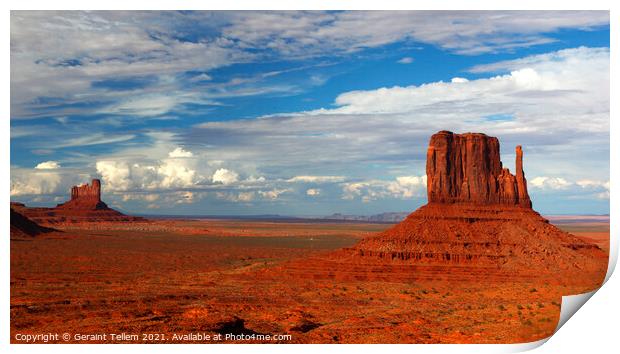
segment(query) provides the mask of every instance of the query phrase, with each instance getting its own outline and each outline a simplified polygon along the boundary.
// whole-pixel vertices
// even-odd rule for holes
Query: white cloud
[[[610,198],[610,180],[604,181],[584,179],[576,182],[576,186],[577,185],[585,190],[585,191],[592,192],[595,198],[604,200]]]
[[[209,81],[213,79],[211,76],[205,73],[202,73],[191,78],[190,81],[196,82],[203,81]]]
[[[584,190],[604,193],[609,194],[610,186],[610,181],[593,180],[589,179],[583,179],[573,182],[567,180],[561,177],[556,177],[538,176],[529,181],[529,185],[535,188],[557,190],[578,187]]]
[[[221,168],[214,172],[212,179],[213,183],[220,183],[226,185],[228,185],[237,182],[238,180],[239,175],[235,172],[224,168]]]
[[[422,176],[405,176],[397,177],[395,181],[377,180],[370,180],[358,182],[343,183],[343,192],[342,199],[348,200],[352,200],[359,197],[364,202],[368,202],[373,200],[390,198],[407,199],[418,197],[422,198],[426,190],[426,175]]]
[[[59,196],[61,201],[69,198],[70,193],[70,189],[73,185],[77,185],[90,181],[92,175],[71,169],[61,168],[42,169],[38,168],[28,169],[12,167],[11,170],[11,182],[10,193],[11,197],[16,196]]]
[[[328,110],[322,109],[307,113],[312,115],[331,114],[417,114],[425,117],[432,114],[446,118],[458,117],[461,122],[464,115],[480,117],[506,111],[516,112],[521,119],[540,124],[551,115],[556,116],[563,115],[563,120],[574,119],[579,123],[594,127],[590,122],[583,122],[583,114],[592,114],[602,129],[608,130],[608,116],[594,115],[609,107],[609,92],[607,83],[609,82],[609,51],[605,48],[577,48],[546,55],[540,55],[501,64],[506,69],[510,69],[510,73],[487,78],[467,81],[436,82],[415,86],[383,88],[366,91],[353,91],[340,94],[336,99],[337,108]],[[529,66],[522,66],[525,61]],[[524,101],[532,104],[523,104]]]
[[[213,104],[209,94],[197,95],[180,83],[209,84],[217,91],[222,87],[210,81],[209,70],[241,62],[251,62],[273,57],[295,59],[311,56],[340,55],[401,41],[411,41],[429,43],[460,54],[477,54],[553,42],[552,32],[570,28],[589,29],[609,24],[609,11],[483,11],[363,11],[331,12],[275,11],[197,12],[55,11],[16,11],[11,14],[11,109],[13,117],[30,118],[49,115],[49,109],[63,116],[87,112],[103,112],[141,117],[158,116],[179,108],[188,103]],[[106,80],[136,79],[150,79],[145,86],[119,92],[105,88]],[[180,40],[189,28],[202,35],[194,41]],[[79,107],[70,104],[86,101],[102,103],[102,107]],[[191,78],[178,75],[189,71],[201,72]],[[43,100],[39,98],[62,98],[64,104]],[[264,88],[246,86],[245,90],[264,92]],[[292,87],[280,88],[290,91]]]
[[[101,160],[96,162],[96,170],[102,177],[104,190],[111,191],[146,190],[167,189],[175,189],[191,187],[195,186],[199,180],[197,173],[193,166],[197,163],[189,159],[169,158],[158,161],[159,162],[152,164],[146,164],[127,161],[109,160]]]
[[[266,181],[266,179],[264,176],[256,177],[252,175],[247,178],[246,179],[244,182],[249,183],[261,183]]]
[[[397,61],[397,63],[404,64],[409,64],[413,63],[414,59],[411,57],[404,57]]]
[[[451,82],[454,83],[465,83],[469,81],[468,79],[459,77],[455,77],[451,79]]]
[[[60,193],[61,175],[57,173],[23,173],[18,176],[12,173],[10,195],[13,196],[30,195],[51,194]]]
[[[345,178],[344,176],[325,176],[305,175],[300,176],[294,176],[286,181],[292,183],[296,182],[313,183],[337,182],[342,182]]]
[[[417,195],[426,190],[426,185],[427,179],[426,175],[422,176],[407,176],[397,177],[395,182],[390,183],[387,187],[387,190],[392,193],[393,196],[403,198],[412,198]]]
[[[559,194],[568,199],[590,199],[607,200],[610,196],[610,181],[587,179],[581,179],[574,182],[561,177],[556,177],[540,176],[530,180],[527,184],[531,187],[530,191],[535,197],[537,193],[543,193],[547,195],[551,193]]]
[[[127,116],[152,117],[164,115],[174,109],[186,104],[193,103],[203,105],[219,105],[218,103],[209,99],[199,93],[179,91],[177,92],[171,92],[152,94],[147,94],[140,96],[122,99],[113,104],[100,109],[97,113]]]
[[[272,189],[274,190],[262,191],[257,192],[264,198],[272,200],[276,200],[281,194],[289,192],[292,192],[292,189]]]
[[[576,182],[576,184],[583,188],[603,188],[609,190],[610,188],[610,181],[604,181],[592,180],[584,179]]]
[[[131,168],[129,164],[125,162],[115,161],[96,161],[96,171],[102,176],[103,182],[103,190],[120,191],[128,190],[133,182],[130,177],[131,177],[130,172]],[[134,168],[137,170],[141,167],[135,164]]]
[[[461,78],[422,85],[347,92],[337,97],[334,108],[257,119],[207,123],[174,135],[175,142],[157,155],[135,146],[98,159],[96,169],[109,180],[112,190],[149,190],[195,186],[202,179],[224,184],[231,178],[217,181],[208,161],[221,160],[245,176],[262,171],[278,171],[276,176],[294,176],[288,182],[313,183],[345,182],[344,175],[377,181],[404,165],[418,168],[402,174],[419,174],[428,137],[437,130],[480,131],[499,137],[503,147],[521,143],[526,151],[526,172],[534,176],[563,175],[567,180],[608,179],[609,83],[609,50],[605,48],[576,48],[471,68],[471,72],[491,76],[468,81]],[[243,50],[262,45],[284,57],[293,58],[320,53],[343,53],[411,38],[461,53],[487,52],[517,46],[527,46],[553,39],[543,33],[571,27],[589,28],[608,22],[608,12],[568,12],[502,13],[496,18],[486,13],[389,13],[265,13],[252,17],[253,13],[225,15],[221,23],[230,24],[219,39],[196,43],[182,42],[168,35],[171,25],[203,18],[169,13],[163,22],[140,12],[129,15],[114,12],[74,13],[17,12],[11,15],[11,68],[12,102],[16,116],[33,116],[32,109],[47,109],[51,104],[37,97],[60,97],[68,104],[102,99],[99,111],[145,116],[159,115],[189,103],[211,104],[211,97],[190,95],[178,86],[179,72],[190,70],[204,71],[234,62],[254,60]],[[352,189],[370,201],[369,189],[375,197],[415,195],[415,186],[396,180],[362,184]],[[119,93],[93,87],[93,83],[113,78],[130,78],[154,75],[154,87]],[[64,147],[129,142],[134,134],[102,135],[95,133],[68,139]],[[11,191],[52,191],[30,177],[12,178]],[[176,145],[193,146],[194,138],[210,144],[208,148],[197,147],[189,157],[174,154]],[[493,122],[483,117],[507,113],[512,119]],[[80,59],[80,65],[64,65],[61,60]],[[245,179],[249,183],[272,183],[271,174],[268,181]],[[29,133],[11,128],[12,137]],[[311,176],[318,171],[331,176]],[[60,35],[48,39],[50,31]],[[578,170],[592,171],[591,177]]]
[[[15,117],[32,117],[46,113],[36,113],[37,110],[54,108],[56,103],[42,103],[38,97],[62,97],[65,103],[89,101],[98,102],[111,102],[100,112],[135,115],[143,117],[162,114],[186,103],[188,98],[192,102],[203,97],[186,98],[189,92],[180,91],[177,80],[160,80],[190,70],[203,71],[244,60],[254,56],[217,39],[192,42],[185,42],[175,38],[175,27],[190,18],[180,13],[105,11],[99,12],[59,11],[55,12],[39,11],[20,11],[11,14],[12,108]],[[145,88],[132,89],[131,95],[96,85],[109,79],[116,80],[142,77],[159,78]],[[68,113],[93,112],[93,108],[73,108],[60,109]]]
[[[552,177],[540,176],[532,179],[529,182],[530,185],[535,188],[548,189],[566,189],[572,184],[565,179],[560,177]]]
[[[194,154],[190,151],[187,151],[180,147],[178,147],[171,151],[168,156],[171,158],[177,158],[192,157],[193,155]]]
[[[163,177],[160,182],[160,188],[180,188],[193,186],[196,182],[196,171],[187,165],[186,161],[175,159],[166,159],[157,168],[157,172],[159,176]]]
[[[59,163],[55,161],[44,161],[46,162],[42,162],[36,165],[35,169],[57,169],[61,167]]]
[[[311,196],[317,196],[321,194],[321,190],[320,189],[312,188],[306,190],[306,195]]]
[[[190,143],[197,141],[219,141],[204,152],[211,159],[221,159],[239,166],[258,166],[265,171],[303,171],[296,176],[289,178],[287,182],[314,183],[344,181],[343,176],[382,179],[381,168],[393,169],[404,166],[418,166],[406,174],[421,174],[429,136],[438,130],[449,129],[456,132],[479,131],[499,138],[502,144],[502,154],[511,154],[516,144],[524,145],[526,173],[530,176],[560,174],[571,181],[584,178],[601,179],[608,173],[609,117],[609,50],[604,48],[577,48],[503,63],[501,67],[509,72],[464,82],[434,82],[416,86],[382,88],[374,90],[345,92],[337,97],[335,108],[263,117],[259,119],[202,123],[192,130]],[[577,164],[594,173],[588,177],[573,167]],[[496,120],[490,117],[501,115],[507,118]],[[325,175],[312,175],[317,169]],[[306,172],[302,169],[314,166]]]

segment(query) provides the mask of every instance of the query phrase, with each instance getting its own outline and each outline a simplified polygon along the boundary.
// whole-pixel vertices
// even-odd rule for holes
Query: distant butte
[[[11,208],[36,223],[47,226],[61,224],[108,222],[121,222],[144,221],[144,218],[138,217],[128,216],[108,207],[101,199],[101,181],[98,179],[93,179],[90,185],[86,184],[72,187],[70,193],[70,200],[64,203],[58,205],[54,208],[30,208],[21,203],[11,203]]]
[[[71,189],[71,198],[67,203],[60,204],[55,208],[59,209],[89,210],[102,210],[109,209],[105,203],[101,201],[101,183],[99,179],[92,179],[91,185],[87,184],[78,186],[73,186]]]

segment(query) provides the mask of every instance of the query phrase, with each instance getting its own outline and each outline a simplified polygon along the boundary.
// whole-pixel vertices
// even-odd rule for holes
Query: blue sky
[[[53,205],[66,199],[70,186],[101,177],[106,202],[126,212],[161,214],[256,214],[323,215],[334,213],[370,214],[388,211],[410,211],[425,203],[425,152],[430,135],[439,130],[483,132],[500,138],[504,166],[514,169],[514,145],[524,145],[525,171],[535,209],[547,214],[609,213],[609,13],[589,11],[521,12],[392,12],[382,11],[368,12],[34,12],[12,11],[11,16],[11,199],[33,205]]]

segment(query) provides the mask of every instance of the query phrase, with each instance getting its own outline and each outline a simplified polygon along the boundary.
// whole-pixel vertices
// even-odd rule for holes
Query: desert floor
[[[11,239],[11,341],[17,344],[24,334],[61,334],[53,342],[66,343],[62,336],[66,333],[71,343],[185,343],[193,341],[203,343],[255,342],[297,343],[498,343],[534,341],[552,335],[559,318],[561,296],[591,290],[587,288],[520,282],[479,283],[475,281],[447,281],[429,279],[412,282],[390,281],[388,276],[379,281],[321,275],[314,260],[339,248],[353,246],[361,237],[389,228],[388,224],[342,223],[317,222],[309,223],[225,220],[157,220],[151,223],[78,225],[31,239]],[[609,224],[606,220],[551,219],[560,228],[597,244],[606,251],[609,246]],[[107,334],[104,340],[79,335]],[[211,336],[208,340],[188,336],[197,333]],[[281,271],[295,261],[295,272]],[[216,335],[236,334],[233,341]],[[240,338],[241,334],[249,336],[250,341]],[[276,336],[268,341],[264,335]]]

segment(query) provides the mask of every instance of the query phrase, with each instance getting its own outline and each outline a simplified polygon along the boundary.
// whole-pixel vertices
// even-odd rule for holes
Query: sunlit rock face
[[[528,195],[526,181],[523,170],[523,153],[520,145],[516,147],[516,175],[511,174],[508,168],[503,168],[500,158],[500,147],[498,139],[481,133],[473,133],[457,134],[447,131],[440,131],[431,137],[427,153],[427,190],[429,203],[467,203],[483,205],[503,204],[508,205],[516,205],[531,208],[531,201]]]

